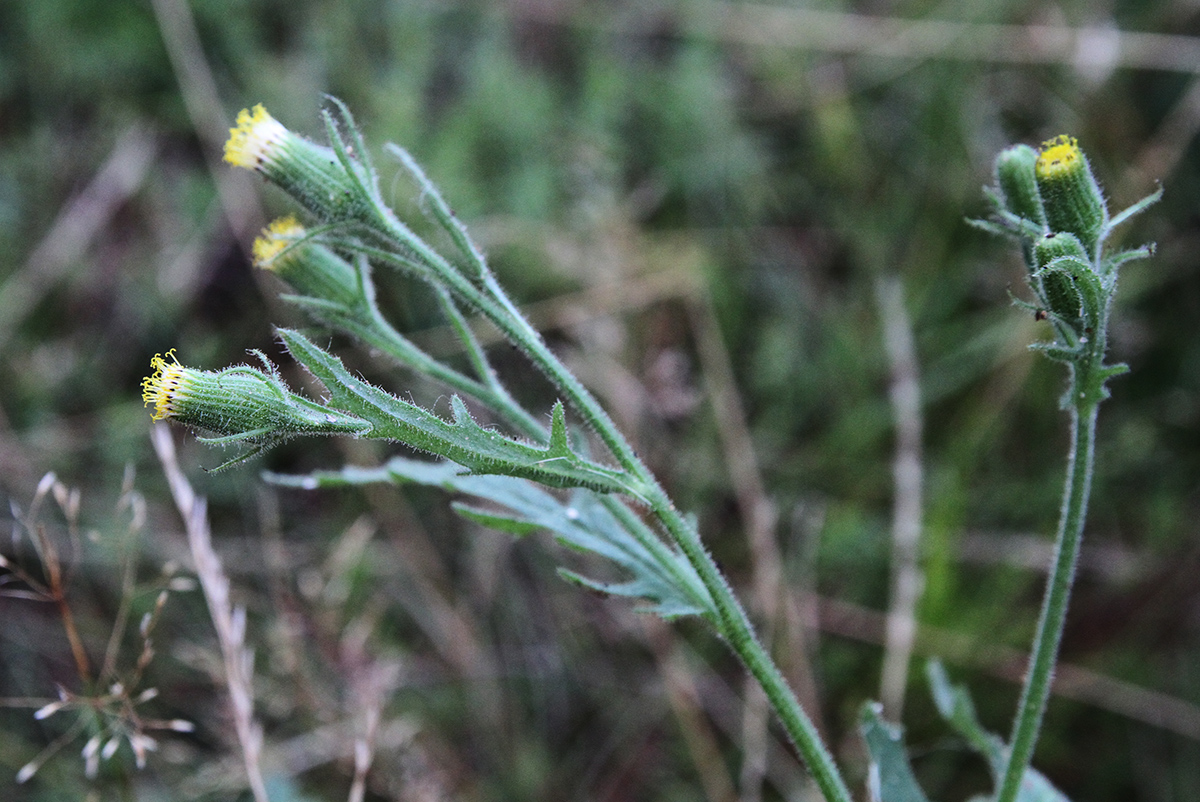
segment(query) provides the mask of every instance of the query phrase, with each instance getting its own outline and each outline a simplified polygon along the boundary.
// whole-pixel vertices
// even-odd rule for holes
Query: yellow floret
[[[1042,148],[1036,164],[1036,174],[1042,178],[1051,178],[1069,173],[1074,170],[1083,157],[1082,151],[1079,147],[1075,138],[1064,135],[1060,135],[1043,143]]]
[[[305,234],[305,229],[292,215],[273,221],[254,242],[252,248],[252,254],[256,265],[261,268],[272,269],[277,256]]]
[[[153,420],[162,420],[178,413],[177,403],[184,393],[184,368],[177,360],[172,349],[165,356],[173,361],[167,362],[163,355],[156,355],[151,362],[154,373],[142,381],[144,406],[154,402]]]
[[[249,169],[256,169],[273,154],[288,133],[287,129],[270,115],[260,103],[250,109],[243,109],[238,114],[236,127],[230,129],[230,136],[225,145],[224,160],[231,164]]]

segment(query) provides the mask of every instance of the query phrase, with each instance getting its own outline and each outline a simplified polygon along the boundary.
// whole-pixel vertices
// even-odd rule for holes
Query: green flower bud
[[[1036,275],[1038,293],[1048,310],[1056,315],[1058,319],[1067,324],[1078,333],[1082,330],[1083,308],[1083,301],[1073,274],[1068,270],[1056,266],[1041,270]]]
[[[1035,291],[1048,310],[1054,313],[1058,320],[1068,325],[1080,336],[1086,336],[1089,329],[1094,329],[1107,302],[1103,283],[1093,268],[1090,260],[1078,238],[1070,233],[1054,233],[1042,238],[1034,246],[1034,261],[1037,268],[1031,280]]]
[[[172,350],[165,357],[156,354],[151,363],[154,373],[143,381],[143,397],[145,405],[154,404],[153,420],[174,419],[186,425],[216,433],[218,442],[245,441],[256,444],[270,444],[298,434],[367,434],[373,427],[370,423],[347,413],[321,405],[290,392],[280,377],[272,370],[270,374],[247,366],[238,366],[215,372],[197,370],[185,367],[176,360]]]
[[[1093,175],[1085,155],[1074,138],[1063,135],[1044,143],[1036,164],[1035,175],[1050,231],[1074,234],[1079,240],[1088,255],[1088,262],[1093,261],[1098,250],[1099,236],[1109,219],[1106,204],[1100,187]]]
[[[230,129],[230,137],[225,145],[224,160],[233,165],[256,171],[283,189],[322,221],[329,222],[362,217],[368,210],[359,186],[349,174],[333,149],[319,145],[289,130],[276,120],[259,103],[252,110],[242,109],[237,118],[237,126]]]
[[[1038,152],[1028,145],[1021,144],[1006,149],[997,156],[995,164],[996,181],[1006,209],[1011,213],[1045,227],[1046,217],[1035,174],[1035,167],[1038,160]]]
[[[1039,240],[1034,247],[1035,264],[1038,269],[1044,268],[1056,259],[1063,257],[1073,257],[1086,265],[1089,261],[1089,257],[1081,242],[1075,235],[1068,233],[1051,233]]]
[[[355,308],[363,300],[356,269],[336,253],[324,245],[304,241],[307,230],[291,216],[273,221],[253,243],[252,252],[256,266],[276,274],[302,295],[330,302],[349,309]]]

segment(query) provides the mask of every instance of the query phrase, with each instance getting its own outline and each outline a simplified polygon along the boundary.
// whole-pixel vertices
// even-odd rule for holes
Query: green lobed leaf
[[[504,515],[500,514],[459,502],[451,504],[452,509],[460,515],[481,525],[511,534],[517,537],[523,537],[539,530],[540,526],[518,516]]]
[[[904,743],[902,727],[885,722],[881,716],[882,707],[878,703],[869,702],[863,706],[860,718],[860,730],[867,745],[871,760],[868,778],[868,791],[870,802],[928,802],[928,798],[918,784],[910,766]]]
[[[1050,342],[1035,342],[1028,347],[1032,350],[1038,351],[1053,360],[1065,363],[1077,363],[1084,352],[1083,346],[1066,347]]]
[[[1002,776],[1006,760],[1003,740],[997,736],[984,730],[978,721],[973,703],[965,688],[951,685],[940,661],[932,660],[927,663],[926,672],[935,705],[942,718],[967,740],[971,747],[988,761],[994,777]]]
[[[339,471],[320,471],[306,476],[265,475],[269,482],[308,489],[377,483],[410,482],[470,495],[496,506],[487,508],[460,502],[454,505],[455,510],[469,519],[521,536],[539,528],[552,532],[560,543],[577,551],[592,553],[610,560],[633,578],[623,583],[607,583],[587,578],[569,569],[560,569],[560,575],[577,584],[609,594],[643,599],[651,603],[643,609],[669,619],[693,615],[715,618],[716,612],[708,592],[687,560],[645,530],[648,539],[630,531],[614,516],[597,493],[581,488],[574,491],[566,502],[524,479],[508,476],[486,476],[467,473],[462,467],[448,462],[435,463],[398,457],[378,468],[346,467]]]
[[[279,333],[293,357],[323,382],[330,394],[328,406],[348,412],[370,422],[373,428],[363,436],[401,442],[415,449],[446,458],[478,474],[497,474],[527,478],[554,487],[584,487],[600,492],[628,493],[640,497],[640,488],[623,472],[583,459],[566,445],[565,436],[552,431],[551,446],[544,448],[519,441],[477,424],[458,395],[451,398],[453,421],[448,421],[420,407],[400,399],[350,374],[339,359],[320,348],[296,331],[281,329]],[[555,426],[565,431],[565,419],[560,407],[554,416]]]
[[[1154,193],[1142,199],[1111,218],[1101,234],[1101,240],[1105,239],[1114,229],[1161,199],[1163,195],[1163,189],[1160,185]]]
[[[1110,276],[1127,262],[1153,257],[1156,248],[1152,243],[1133,249],[1125,249],[1108,254],[1102,259],[1101,268],[1105,276]]]
[[[965,687],[951,684],[943,666],[936,660],[931,660],[925,668],[933,699],[940,715],[957,732],[964,737],[970,746],[987,760],[994,780],[998,784],[1003,776],[1007,763],[1009,749],[1000,737],[984,729],[978,720],[973,702]],[[1026,770],[1017,797],[1017,802],[1069,802],[1068,798],[1055,788],[1042,774],[1031,768]]]

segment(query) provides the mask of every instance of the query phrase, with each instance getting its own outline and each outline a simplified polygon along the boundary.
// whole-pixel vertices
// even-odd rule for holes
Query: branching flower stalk
[[[496,492],[496,499],[572,543],[611,558],[635,577],[626,584],[603,584],[562,569],[563,577],[611,593],[639,597],[654,603],[648,608],[668,618],[697,614],[709,621],[757,679],[828,801],[850,802],[850,792],[813,725],[756,635],[748,617],[703,544],[694,524],[684,517],[597,400],[564,365],[506,295],[448,203],[408,153],[391,144],[387,148],[419,185],[424,211],[445,233],[456,252],[453,259],[444,256],[399,219],[384,201],[368,152],[347,109],[336,100],[324,116],[330,147],[318,145],[288,130],[260,106],[241,112],[224,154],[229,163],[256,171],[288,193],[315,219],[311,228],[288,218],[270,225],[253,249],[256,263],[275,272],[298,293],[288,298],[325,326],[346,333],[398,363],[475,400],[522,437],[516,439],[477,424],[458,395],[451,399],[451,422],[350,375],[339,360],[296,331],[279,331],[291,354],[325,385],[330,399],[318,404],[290,391],[274,368],[262,358],[265,370],[246,366],[203,372],[157,356],[143,393],[157,420],[169,418],[213,434],[204,441],[217,444],[245,443],[251,450],[228,466],[294,435],[335,434],[394,440],[456,463],[470,472],[453,481],[478,494]],[[427,283],[465,349],[474,377],[436,360],[390,326],[378,311],[371,270],[389,267]],[[562,393],[546,427],[511,398],[465,320],[468,313],[483,315]],[[566,424],[565,408],[570,408],[607,448],[616,467],[600,464],[578,452]],[[570,507],[521,485],[480,485],[470,476],[528,480],[576,492]],[[666,543],[619,499],[623,495],[645,506],[666,536]],[[393,470],[413,475],[428,470],[406,464]],[[480,511],[459,509],[482,520]]]
[[[1121,264],[1152,255],[1152,245],[1105,254],[1104,243],[1116,227],[1161,198],[1161,189],[1112,218],[1085,156],[1074,139],[1062,135],[1045,143],[1040,153],[1022,144],[1003,151],[996,160],[997,186],[988,192],[995,211],[990,221],[973,221],[980,227],[1018,239],[1027,265],[1029,285],[1038,303],[1028,306],[1038,319],[1047,320],[1054,330],[1055,340],[1034,346],[1048,357],[1067,366],[1070,381],[1061,402],[1070,419],[1070,440],[1065,483],[1053,562],[1009,746],[1008,757],[996,798],[997,802],[1015,802],[1028,768],[1041,726],[1061,640],[1083,532],[1093,470],[1097,413],[1101,402],[1107,397],[1106,380],[1129,370],[1124,364],[1105,364],[1109,316]]]

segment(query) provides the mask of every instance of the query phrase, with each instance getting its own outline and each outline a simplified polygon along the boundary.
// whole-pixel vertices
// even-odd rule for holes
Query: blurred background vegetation
[[[1061,370],[1025,349],[1047,331],[1008,299],[1023,292],[1021,263],[1011,247],[963,224],[986,211],[980,193],[998,149],[1067,132],[1078,136],[1117,209],[1165,184],[1165,200],[1119,233],[1124,244],[1158,241],[1158,256],[1124,270],[1112,350],[1132,367],[1102,410],[1095,491],[1060,679],[1034,763],[1076,801],[1200,799],[1200,361],[1199,188],[1200,6],[1190,0],[885,2],[782,4],[248,0],[22,0],[0,4],[0,496],[22,517],[44,472],[81,491],[79,553],[66,520],[48,501],[38,517],[71,571],[65,596],[95,663],[118,616],[129,616],[120,665],[131,671],[141,644],[135,623],[153,605],[165,562],[187,560],[181,525],[150,447],[139,385],[153,354],[175,347],[186,364],[214,369],[245,360],[248,347],[280,359],[271,324],[301,322],[245,256],[257,228],[290,207],[279,193],[220,164],[220,145],[237,109],[262,101],[285,125],[318,137],[324,92],[346,100],[376,147],[389,139],[411,149],[472,228],[506,285],[624,425],[748,599],[771,559],[788,585],[773,625],[778,654],[859,789],[865,764],[854,721],[862,701],[878,697],[888,593],[894,430],[878,283],[900,280],[915,337],[924,415],[925,518],[918,645],[904,715],[918,773],[933,799],[961,799],[988,788],[984,766],[936,719],[918,662],[935,653],[973,690],[984,724],[1007,735],[1055,527],[1065,444]],[[225,457],[178,434],[183,464],[210,503],[214,531],[257,650],[256,692],[273,800],[343,799],[353,774],[352,743],[371,693],[385,700],[367,799],[556,800],[813,799],[801,769],[743,707],[743,674],[718,643],[687,622],[672,629],[562,583],[552,569],[563,556],[540,535],[518,542],[457,520],[440,494],[386,488],[313,494],[264,487],[257,473],[377,462],[398,449],[335,441],[292,442],[252,464],[208,475]],[[141,773],[126,745],[89,782],[77,737],[22,786],[15,773],[69,727],[68,714],[33,719],[42,701],[83,689],[56,607],[7,574],[0,612],[0,796],[7,800],[245,798],[211,624],[198,592],[173,591],[154,633],[156,652],[141,686],[159,688],[147,715],[196,721],[195,733],[165,735]],[[394,318],[434,350],[444,341],[421,293],[399,285],[388,292]],[[114,511],[130,466],[147,501],[147,523],[127,538],[129,511]],[[498,358],[534,408],[548,409],[553,396],[520,363]],[[0,553],[37,577],[42,570],[28,544],[5,539]],[[441,391],[379,374],[392,388],[433,404]],[[414,193],[379,157],[400,205]],[[124,555],[133,554],[135,589],[121,586]]]

